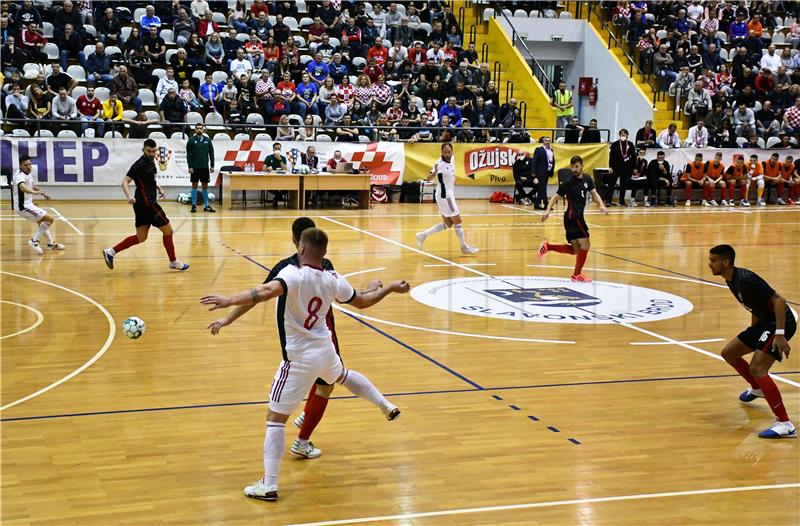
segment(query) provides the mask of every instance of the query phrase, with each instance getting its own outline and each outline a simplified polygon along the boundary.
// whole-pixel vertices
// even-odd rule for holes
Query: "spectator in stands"
[[[696,122],[698,118],[702,118],[711,110],[712,104],[711,98],[708,92],[703,87],[701,82],[695,81],[693,89],[689,91],[686,104],[683,112],[691,117],[692,122]]]
[[[148,118],[144,112],[139,112],[132,120],[121,116],[121,122],[129,126],[127,138],[132,139],[143,139],[147,138],[150,131],[147,127],[160,123],[159,119],[152,118]]]
[[[232,28],[229,31],[229,38],[222,39],[225,59],[226,70],[230,71],[230,64],[232,60],[236,59],[237,51],[240,49],[244,49],[243,43],[236,38],[236,30]]]
[[[266,109],[264,113],[266,122],[270,122],[274,124],[278,123],[282,117],[292,114],[291,100],[297,96],[288,90],[276,90],[272,99],[268,99],[266,102]]]
[[[715,101],[712,111],[705,116],[704,121],[707,129],[708,129],[710,137],[710,142],[714,143],[714,136],[721,127],[722,121],[727,118],[726,113],[723,112],[723,107],[721,103]]]
[[[146,50],[142,47],[138,47],[128,59],[128,63],[130,74],[136,82],[137,84],[145,86],[155,84],[154,76],[151,74],[152,68],[152,62],[150,56],[146,54]]]
[[[280,141],[289,141],[294,139],[296,133],[294,127],[290,125],[289,119],[288,115],[282,115],[279,120],[279,124],[276,129],[275,140]]]
[[[769,45],[767,52],[761,58],[759,63],[762,70],[767,69],[771,71],[777,71],[778,67],[782,66],[781,57],[775,53],[776,49],[774,45]]]
[[[249,30],[248,24],[251,19],[251,15],[246,5],[245,0],[237,0],[233,8],[229,10],[229,14],[227,20],[228,26],[239,32],[247,33]]]
[[[192,70],[193,69],[188,60],[186,52],[184,48],[179,48],[175,54],[170,59],[170,65],[173,69],[176,81],[182,85],[183,81],[187,80],[192,84],[194,84],[191,74]]]
[[[273,35],[277,44],[282,44],[292,39],[291,33],[291,29],[283,20],[283,16],[279,13],[276,17],[276,23],[272,26],[271,31],[272,37]]]
[[[677,125],[673,123],[668,126],[669,127],[660,133],[656,142],[659,148],[665,149],[676,148],[681,148],[681,142],[676,130],[677,130]]]
[[[28,118],[35,120],[46,119],[50,118],[51,108],[51,96],[46,92],[37,84],[33,84],[31,87],[31,95],[28,107]]]
[[[760,138],[755,134],[753,134],[748,137],[748,141],[741,144],[741,148],[746,149],[761,149],[761,145],[759,143]]]
[[[660,202],[660,188],[665,188],[667,197],[667,205],[674,206],[674,202],[672,198],[672,192],[673,182],[670,164],[665,159],[665,151],[658,151],[656,157],[648,165],[647,169],[648,189],[645,206],[651,204],[654,206],[658,206]]]
[[[58,62],[53,62],[51,65],[51,73],[45,80],[46,89],[51,97],[57,97],[60,87],[65,87],[70,94],[76,85],[78,85],[78,81],[62,71]]]
[[[98,33],[98,37],[104,45],[108,46],[111,45],[120,47],[122,44],[121,33],[122,25],[111,7],[107,7],[104,11],[104,15],[97,20],[96,29]]]
[[[21,47],[31,62],[42,63],[46,61],[48,57],[42,50],[44,46],[48,43],[46,38],[44,38],[36,22],[30,22],[27,27],[24,27],[20,33]]]
[[[587,144],[598,143],[602,142],[597,120],[593,118],[590,121],[588,127],[584,129],[581,135],[581,144]]]
[[[219,26],[213,19],[211,11],[208,11],[200,20],[198,24],[198,30],[197,32],[201,40],[201,41],[205,42],[213,34],[219,32]]]
[[[349,114],[345,114],[342,119],[341,123],[335,128],[335,140],[338,142],[357,142],[358,140],[359,130],[353,125],[351,116]]]
[[[312,141],[316,140],[316,128],[314,127],[312,115],[308,114],[305,119],[303,127],[301,126],[295,139],[299,141]],[[303,164],[308,164],[304,162]]]
[[[141,47],[141,40],[140,31],[138,26],[131,27],[131,31],[128,37],[125,41],[122,49],[123,53],[123,58],[126,60],[132,55],[137,48]]]
[[[743,45],[749,34],[748,23],[744,13],[737,13],[735,22],[731,23],[729,30],[729,41],[736,47]]]
[[[192,16],[197,19],[205,18],[206,14],[213,13],[207,1],[203,0],[192,0],[190,7],[192,12]]]
[[[322,37],[327,34],[328,28],[322,21],[322,20],[319,16],[315,16],[311,25],[307,27],[308,37],[308,44],[317,44],[322,42]]]
[[[159,105],[166,95],[169,87],[174,87],[179,92],[179,86],[174,77],[174,69],[170,66],[166,66],[166,75],[158,81],[155,92],[156,100]]]
[[[96,132],[96,136],[102,136],[104,129],[102,115],[103,109],[102,104],[95,95],[95,89],[92,84],[87,87],[86,93],[78,97],[75,104],[80,115],[82,134],[85,135],[87,129],[91,123],[98,123],[99,125]]]
[[[5,40],[5,44],[0,52],[0,58],[1,70],[6,76],[11,77],[16,72],[21,72],[28,59],[23,50],[16,45],[16,39],[14,36],[10,36]]]
[[[651,148],[656,146],[656,134],[652,127],[652,120],[647,120],[644,126],[637,131],[635,138],[635,144],[638,149],[644,149]]]
[[[196,30],[196,26],[195,22],[188,14],[187,9],[181,8],[178,12],[178,16],[173,23],[173,32],[175,41],[179,48],[187,45],[191,36]],[[234,37],[230,40],[236,40]]]
[[[515,117],[514,122],[503,142],[510,143],[531,143],[530,133],[523,127],[523,125],[521,117]],[[446,115],[440,116],[440,120],[446,117],[450,118]]]
[[[696,125],[691,127],[689,130],[687,139],[685,145],[688,148],[694,147],[695,148],[706,148],[709,144],[709,136],[708,129],[704,126],[704,122],[702,119],[698,119]]]
[[[725,65],[725,60],[721,56],[716,44],[714,43],[710,43],[703,53],[702,60],[703,67],[707,68],[714,72],[718,72],[721,66]]]
[[[70,121],[78,119],[78,111],[74,99],[68,95],[66,88],[62,86],[58,92],[58,96],[52,100],[52,105],[51,118],[60,121]],[[62,126],[62,129],[70,129],[70,127]]]
[[[264,0],[254,0],[250,8],[252,18],[256,18],[263,13],[265,16],[269,15],[269,7],[265,4]]]
[[[40,28],[42,25],[42,16],[33,4],[32,0],[24,0],[21,6],[19,6],[13,14],[13,20],[15,25],[19,28],[25,27],[32,22],[35,22]]]
[[[111,92],[117,96],[124,106],[128,107],[132,104],[137,112],[141,112],[142,108],[142,101],[138,96],[139,92],[137,83],[132,77],[128,75],[128,71],[126,66],[122,65],[118,67],[118,75],[111,81]]]
[[[654,54],[652,59],[653,63],[653,71],[657,77],[663,79],[662,86],[666,86],[675,81],[677,74],[672,67],[674,60],[670,53],[668,52],[668,48],[664,43],[658,46],[658,51]]]
[[[205,55],[207,70],[216,71],[226,71],[225,52],[219,34],[215,32],[208,39],[205,45]],[[263,54],[260,57],[260,63],[263,68]],[[258,56],[256,53],[254,56]]]
[[[299,64],[300,56],[300,51],[297,45],[295,40],[292,38],[283,43],[279,43],[276,38],[276,44],[281,45],[281,54],[282,58],[284,55],[289,57],[290,64],[298,63],[298,69],[304,69],[304,66]]]
[[[316,52],[313,59],[308,62],[306,69],[310,76],[312,81],[316,83],[318,86],[322,84],[329,75],[329,66],[324,61],[321,52]]]
[[[60,51],[61,65],[62,69],[67,69],[68,61],[70,58],[79,60],[81,66],[86,68],[86,62],[85,55],[83,51],[83,40],[71,23],[67,23],[63,31],[58,34],[55,39]]]
[[[75,9],[72,1],[66,0],[62,8],[55,11],[52,21],[53,25],[53,33],[56,40],[60,38],[66,30],[66,25],[71,24],[74,32],[78,33],[82,39],[85,33],[81,16],[77,9]]]
[[[202,107],[193,89],[190,84],[189,79],[184,79],[178,92],[179,97],[184,101],[189,111],[199,111]],[[160,104],[163,99],[163,96],[156,101]],[[164,92],[164,96],[166,96],[166,88],[169,86],[166,86]]]
[[[569,144],[578,144],[580,140],[580,136],[584,129],[584,127],[580,126],[578,117],[574,115],[570,118],[570,122],[565,126],[564,136],[564,143]]]
[[[442,107],[439,112],[439,116],[440,122],[444,115],[448,115],[450,123],[457,127],[460,126],[462,118],[462,110],[458,107],[456,97],[448,97],[447,104]]]
[[[27,96],[22,93],[20,85],[16,83],[12,85],[10,94],[5,98],[6,108],[6,119],[16,119],[21,121],[25,120],[29,105],[29,100]]]
[[[297,86],[296,90],[297,96],[295,101],[297,112],[302,118],[308,113],[319,115],[319,109],[317,104],[318,96],[318,88],[311,80],[310,76],[307,72],[302,74],[302,80]]]
[[[764,68],[755,79],[754,83],[754,87],[757,97],[761,100],[767,97],[769,93],[775,89],[775,79],[770,69]],[[747,107],[751,107],[749,103]]]
[[[163,66],[166,62],[166,44],[163,38],[160,37],[158,33],[158,26],[152,25],[148,28],[148,32],[143,35],[141,44],[145,49],[146,55],[150,58],[151,63]]]
[[[571,117],[574,113],[573,99],[573,95],[571,91],[566,89],[566,83],[561,81],[551,100],[551,106],[555,107],[557,120],[556,125],[557,128],[564,128],[569,122]]]
[[[95,52],[88,57],[86,61],[86,66],[89,73],[87,77],[88,82],[95,84],[101,81],[106,84],[110,83],[113,77],[112,76],[113,63],[111,59],[105,52],[105,45],[101,42],[95,43]]]
[[[781,124],[777,114],[772,107],[772,102],[769,100],[765,100],[761,109],[755,112],[756,133],[766,141],[769,137],[778,136],[781,129]]]
[[[140,18],[139,24],[142,30],[142,34],[147,34],[150,27],[155,27],[157,31],[162,25],[161,19],[155,14],[155,9],[153,5],[149,5],[145,7],[146,12],[145,15]]]
[[[787,109],[784,113],[782,131],[788,134],[796,134],[800,133],[800,97],[795,98],[795,104]]]
[[[756,130],[754,113],[751,109],[747,108],[744,102],[738,103],[738,110],[733,113],[733,118],[736,135],[740,137],[752,135]]]
[[[262,70],[260,78],[255,83],[254,89],[255,99],[255,103],[262,113],[267,112],[267,103],[273,98],[275,90],[276,89],[268,70]]]
[[[205,53],[205,44],[201,41],[199,36],[197,33],[193,33],[190,38],[188,43],[186,46],[186,56],[191,68],[204,69],[206,64]]]
[[[367,61],[371,63],[373,62],[377,65],[383,67],[387,64],[389,57],[388,50],[384,46],[382,37],[377,37],[374,42],[374,45],[367,50]]]
[[[218,106],[220,97],[220,88],[212,79],[212,74],[206,73],[204,80],[206,81],[200,86],[198,93],[199,100],[204,110],[216,112],[221,114],[222,112]]]
[[[381,109],[386,109],[392,102],[394,93],[391,87],[385,83],[385,78],[383,75],[379,75],[377,81],[374,82],[371,87],[372,100],[377,103]]]
[[[177,91],[173,86],[168,89],[167,95],[162,101],[159,107],[162,122],[179,123],[184,123],[186,120],[187,109],[181,98],[177,96]],[[164,132],[169,136],[175,131],[180,131],[184,128],[177,126],[169,126],[164,124]]]
[[[244,49],[238,49],[237,51],[236,58],[230,63],[230,74],[238,79],[244,74],[249,81],[253,68],[252,63],[246,58]]]

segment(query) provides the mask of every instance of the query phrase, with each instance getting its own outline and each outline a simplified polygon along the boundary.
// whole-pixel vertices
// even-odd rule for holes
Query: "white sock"
[[[112,246],[106,250],[108,250],[108,251],[112,257],[116,255],[116,253]]]
[[[53,245],[54,241],[52,233],[50,229],[50,225],[47,226],[49,227],[45,230],[44,234],[47,240],[48,244],[49,245]]]
[[[341,384],[354,394],[370,402],[379,407],[382,411],[386,412],[396,407],[385,399],[385,398],[371,382],[362,374],[353,370],[345,370],[345,377]]]
[[[425,238],[433,234],[443,231],[447,229],[447,226],[443,223],[439,223],[424,231]]]
[[[296,440],[296,441],[300,446],[304,447],[308,444],[309,440],[307,439],[303,439],[298,437]]]
[[[264,472],[265,470],[264,482],[267,486],[276,485],[284,447],[285,435],[285,424],[277,422],[267,421],[267,428],[264,443]]]
[[[457,236],[462,247],[464,247],[468,246],[465,240],[465,238],[462,224],[458,224],[453,227]]]
[[[37,232],[33,235],[32,240],[34,241],[38,241],[40,237],[44,234],[48,235],[48,239],[52,239],[50,234],[49,234],[48,230],[51,224],[45,221],[41,221],[43,222],[39,223]],[[52,243],[52,241],[49,242]]]

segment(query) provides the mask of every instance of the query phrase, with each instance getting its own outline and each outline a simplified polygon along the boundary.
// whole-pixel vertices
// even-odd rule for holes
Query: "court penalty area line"
[[[59,380],[35,392],[15,401],[0,407],[0,412],[25,402],[38,396],[68,381],[81,373],[102,357],[108,349],[113,341],[116,331],[116,325],[113,318],[107,309],[93,299],[81,293],[64,286],[51,282],[23,275],[0,270],[0,274],[2,274],[28,280],[53,287],[70,293],[90,303],[98,309],[106,317],[109,327],[109,333],[106,340],[98,352],[91,358],[81,366]]]
[[[86,235],[80,230],[68,219],[59,211],[53,207],[49,208],[55,213],[57,217],[63,221],[68,225],[76,232],[81,236]]]
[[[422,518],[482,513],[575,505],[638,500],[701,495],[789,489],[800,488],[800,483],[781,484],[702,489],[695,490],[627,495],[579,499],[527,503],[507,505],[454,509],[430,512],[422,512],[326,521],[307,523],[295,523],[287,526],[331,526],[372,522],[399,521]]]

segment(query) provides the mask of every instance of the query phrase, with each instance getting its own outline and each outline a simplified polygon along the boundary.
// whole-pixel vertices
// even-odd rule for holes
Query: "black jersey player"
[[[730,245],[719,245],[712,248],[709,255],[709,267],[714,275],[723,277],[732,293],[744,308],[751,312],[751,325],[726,345],[721,355],[751,386],[739,396],[740,401],[749,403],[759,398],[765,398],[776,417],[777,421],[772,427],[759,433],[759,438],[793,438],[798,435],[789,418],[778,387],[769,375],[769,370],[774,363],[789,355],[790,347],[788,342],[796,331],[797,321],[786,300],[771,287],[766,281],[750,270],[734,266],[735,252]],[[755,353],[749,364],[743,357],[750,353]]]

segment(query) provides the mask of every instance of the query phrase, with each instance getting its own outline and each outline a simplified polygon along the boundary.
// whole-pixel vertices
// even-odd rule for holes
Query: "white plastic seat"
[[[116,130],[114,131],[106,131],[103,137],[106,138],[123,138],[123,135],[121,131]]]
[[[521,9],[516,9],[514,12],[514,17],[521,17],[528,18],[528,14],[525,10]]]
[[[19,137],[30,137],[30,133],[26,129],[20,128],[14,128],[12,131],[12,136]]]
[[[495,13],[494,9],[492,8],[485,8],[483,11],[482,15],[482,19],[484,22],[488,22],[490,18],[494,17]]]
[[[228,77],[228,73],[224,71],[214,71],[212,74],[212,79],[213,83],[218,84],[221,82],[225,82],[226,81]]]
[[[273,139],[271,135],[267,133],[259,133],[255,136],[254,141],[273,141]]]
[[[246,133],[238,133],[234,135],[234,140],[250,140],[250,135]]]
[[[42,29],[43,35],[45,38],[52,39],[54,36],[54,27],[52,23],[43,20],[42,25]]]
[[[144,8],[136,8],[133,14],[133,19],[138,25],[142,17],[146,15],[146,9]]]
[[[147,88],[140,88],[139,91],[139,97],[141,100],[143,105],[152,106],[156,105],[156,99],[153,91]]]
[[[167,139],[167,136],[162,132],[158,131],[154,131],[149,133],[148,138],[153,139]]]
[[[300,21],[299,22],[299,26],[304,29],[307,29],[307,26],[309,26],[313,25],[314,20],[312,18],[308,17],[302,17]]]
[[[223,25],[227,24],[227,22],[226,18],[224,14],[219,12],[213,12],[212,15],[212,21]]]
[[[198,112],[191,111],[187,113],[186,118],[186,122],[192,124],[203,123],[203,116]]]
[[[70,65],[67,69],[66,73],[71,77],[79,82],[86,81],[86,73],[83,67],[79,65]]]
[[[180,131],[176,131],[171,134],[170,139],[177,140],[182,140],[187,138],[186,134],[184,132]]]
[[[148,120],[154,119],[156,120],[160,120],[160,113],[156,111],[150,110],[144,112]]]
[[[773,147],[781,142],[781,139],[778,137],[769,137],[766,143],[766,148],[773,148]]]
[[[567,11],[563,11],[559,14],[559,18],[562,19],[573,19],[573,15],[571,12]]]
[[[775,31],[772,36],[772,44],[777,45],[782,45],[786,43],[786,37],[784,33],[777,31]]]
[[[84,24],[84,31],[88,34],[96,38],[98,35],[96,28],[92,25],[88,24]]]
[[[70,95],[73,99],[77,100],[80,96],[85,95],[88,89],[84,86],[76,86],[72,91]]]
[[[47,56],[51,60],[55,60],[59,58],[60,54],[58,46],[53,43],[49,42],[43,46],[42,50]]]
[[[152,74],[160,79],[162,79],[166,78],[166,70],[162,68],[155,68],[152,70]]]
[[[133,119],[137,116],[137,112],[134,110],[124,110],[123,113],[123,118],[132,119]]]
[[[192,77],[198,80],[201,85],[204,83],[206,72],[205,70],[194,70],[192,73]]]
[[[323,134],[318,134],[315,139],[319,142],[332,142],[332,140],[330,136]]]
[[[45,129],[41,129],[36,132],[35,132],[33,136],[36,137],[54,137],[54,135],[51,130]]]
[[[174,36],[174,31],[171,29],[163,29],[159,32],[159,36],[164,40],[164,42],[168,44],[175,43]]]
[[[104,102],[108,100],[110,96],[110,92],[109,88],[105,87],[96,87],[95,90],[95,97],[102,102]]]
[[[170,63],[171,57],[177,53],[177,49],[167,49],[165,53],[165,59],[167,64],[169,64]]]
[[[77,138],[77,134],[74,131],[66,129],[59,131],[57,137],[76,138]]]
[[[283,19],[284,24],[288,26],[292,31],[296,31],[299,30],[299,24],[297,20],[293,17],[284,17],[284,21]]]
[[[229,141],[231,140],[230,136],[226,133],[218,133],[213,137],[212,141]]]
[[[258,113],[249,113],[246,118],[246,123],[255,125],[259,126],[264,124],[264,120],[262,115]]]

